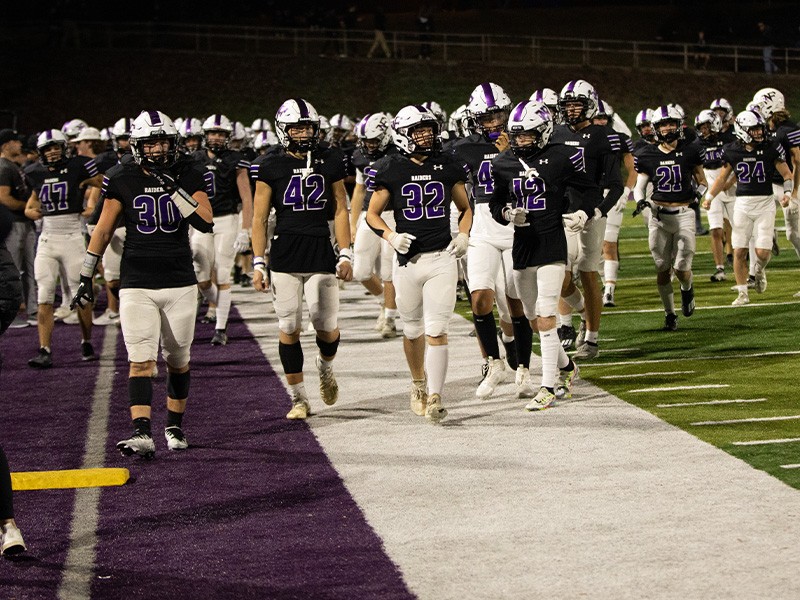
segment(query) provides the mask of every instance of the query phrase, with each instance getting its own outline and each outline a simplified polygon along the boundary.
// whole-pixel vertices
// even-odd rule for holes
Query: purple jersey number
[[[442,218],[446,216],[445,205],[444,207],[445,192],[443,183],[439,181],[429,181],[423,186],[418,183],[406,183],[401,190],[402,195],[406,202],[406,208],[401,209],[406,220],[418,220],[424,217],[428,219]]]
[[[762,184],[766,182],[766,177],[764,165],[763,161],[757,161],[752,163],[740,162],[736,164],[736,169],[738,182],[744,184],[750,184],[752,179],[756,183]]]
[[[39,197],[43,210],[43,214],[53,213],[57,211],[64,211],[68,209],[68,184],[65,182],[58,182],[54,183],[47,183],[42,186]]]
[[[482,189],[482,195],[489,196],[493,194],[493,181],[491,173],[491,161],[485,159],[481,164],[477,173],[477,180],[478,184]]]
[[[659,166],[656,170],[656,177],[658,178],[657,187],[656,185],[657,191],[664,193],[677,193],[682,191],[681,174],[681,168],[678,164],[670,166]]]
[[[517,178],[513,179],[513,183],[514,195],[516,200],[515,207],[524,209],[530,211],[540,211],[546,209],[546,201],[545,197],[546,187],[544,180],[539,177],[533,177],[529,178]]]
[[[325,189],[325,182],[324,178],[321,174],[313,173],[303,179],[300,174],[292,176],[284,194],[283,203],[286,206],[291,206],[294,211],[308,210],[310,211],[323,210],[328,200],[322,197]]]
[[[148,235],[160,230],[165,233],[174,233],[180,227],[181,216],[169,195],[163,194],[157,200],[151,195],[140,195],[133,199],[133,208],[138,211],[138,218],[137,229],[140,233]]]

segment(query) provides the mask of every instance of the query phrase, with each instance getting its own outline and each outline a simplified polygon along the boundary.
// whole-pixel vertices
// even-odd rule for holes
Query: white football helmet
[[[756,92],[753,98],[753,102],[759,104],[761,108],[760,113],[765,119],[769,119],[777,112],[786,110],[784,95],[778,90],[774,88],[763,88]]]
[[[534,102],[545,104],[551,111],[554,115],[558,112],[559,98],[557,93],[552,88],[542,88],[534,91],[531,95],[529,99]]]
[[[255,150],[260,151],[264,150],[270,146],[278,143],[277,137],[273,131],[260,131],[255,137],[253,142],[253,146]]]
[[[152,111],[142,111],[138,117],[132,122],[130,139],[131,149],[134,158],[137,163],[145,167],[155,167],[162,168],[170,166],[174,163],[177,157],[177,149],[178,133],[171,119],[160,111],[150,110]],[[158,140],[166,140],[169,144],[168,149],[158,154],[147,154],[144,147],[146,143],[151,143]]]
[[[723,123],[730,122],[734,119],[735,115],[732,105],[727,99],[721,97],[713,100],[708,108],[722,114],[719,115],[723,122]]]
[[[469,135],[468,130],[465,126],[465,119],[469,119],[466,105],[464,103],[451,112],[448,121],[448,130],[456,133],[460,138]]]
[[[179,138],[179,149],[183,152],[187,154],[198,150],[202,148],[204,141],[204,133],[201,122],[198,118],[188,117],[183,119],[181,125],[177,127]]]
[[[745,144],[760,144],[766,140],[766,124],[763,116],[756,112],[747,110],[739,113],[734,122],[734,133],[737,138]]]
[[[575,80],[567,83],[562,89],[559,98],[559,105],[562,119],[566,123],[573,125],[586,120],[591,120],[597,113],[598,96],[594,86],[583,80]],[[567,104],[571,102],[579,102],[583,104],[583,108],[579,114],[570,118],[567,111]]]
[[[385,113],[379,112],[364,116],[356,126],[355,130],[359,147],[364,156],[373,160],[381,157],[385,152],[392,139],[391,128],[391,124]]]
[[[421,105],[430,110],[436,117],[439,122],[440,130],[443,130],[447,123],[447,114],[438,102],[434,101],[427,101]]]
[[[762,116],[764,118],[762,111],[763,110],[762,105],[756,102],[751,101],[746,105],[745,110],[750,111]],[[766,123],[766,119],[765,120]]]
[[[319,136],[321,140],[326,140],[330,134],[331,129],[330,124],[327,118],[323,115],[319,115]]]
[[[682,114],[674,104],[661,106],[653,111],[652,119],[651,123],[653,128],[656,139],[662,142],[669,143],[684,137],[683,125],[684,119]],[[660,130],[661,126],[670,123],[674,123],[676,127],[675,131],[670,131],[662,134]]]
[[[68,141],[67,137],[61,130],[53,129],[49,129],[44,131],[38,136],[36,145],[39,152],[41,163],[46,166],[55,166],[66,160],[67,156],[67,149]],[[46,148],[53,145],[61,146],[61,153],[58,159],[51,160],[47,160],[45,153]]]
[[[239,149],[245,145],[248,140],[248,136],[244,124],[238,121],[234,122],[233,131],[231,135],[231,142]]]
[[[722,128],[722,121],[719,115],[714,110],[708,109],[704,109],[695,117],[694,126],[699,132],[702,125],[707,124],[712,135],[720,132]]]
[[[409,105],[400,110],[392,121],[392,127],[393,141],[400,151],[408,155],[414,154],[427,155],[435,154],[441,151],[442,145],[439,122],[434,113],[422,105]],[[432,130],[432,139],[414,140],[414,130],[429,126]],[[427,144],[421,142],[428,142]]]
[[[680,114],[681,118],[685,120],[686,116],[685,110],[683,108],[680,104],[676,103],[670,103],[666,106],[671,107],[672,107]]]
[[[251,129],[254,134],[264,131],[273,131],[272,125],[268,119],[264,118],[259,118],[254,120],[251,126]]]
[[[113,127],[105,127],[100,130],[100,134],[101,140],[108,143],[113,139]]]
[[[82,130],[89,126],[86,122],[80,119],[71,119],[63,124],[61,130],[71,142],[79,133]]]
[[[116,121],[112,129],[112,134],[114,138],[123,137],[125,136],[130,137],[131,133],[132,123],[132,119],[125,117]]]
[[[227,149],[229,143],[233,132],[233,124],[229,118],[223,114],[211,114],[202,124],[202,128],[205,138],[205,146],[212,152],[216,154]],[[209,144],[208,134],[212,132],[222,133],[226,136],[223,141],[217,140]]]
[[[280,107],[275,118],[275,132],[279,141],[288,152],[305,152],[315,149],[319,142],[320,118],[315,108],[308,102],[300,98],[286,100]],[[294,139],[289,135],[288,129],[293,126],[298,127],[309,126],[313,129],[312,134],[309,138]]]
[[[554,124],[551,112],[544,104],[528,100],[518,104],[512,109],[508,122],[508,129],[509,141],[513,154],[519,158],[529,158],[535,155],[548,144],[553,131]],[[531,143],[520,144],[519,137],[522,133],[533,138]]]
[[[488,82],[478,85],[471,94],[467,106],[468,113],[477,132],[481,133],[487,141],[495,142],[506,128],[509,114],[512,104],[511,100],[502,87],[494,83]],[[492,117],[500,115],[502,122],[498,125],[485,126],[480,122],[487,117]]]

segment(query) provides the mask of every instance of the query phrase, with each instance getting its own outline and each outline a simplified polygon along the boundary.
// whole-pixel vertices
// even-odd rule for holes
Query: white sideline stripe
[[[637,360],[610,362],[590,364],[591,363],[582,364],[581,369],[592,367],[599,367],[650,364],[655,364],[685,361],[714,360],[752,358],[759,358],[775,356],[794,355],[800,354],[800,351],[773,351],[769,352],[748,354],[739,354],[722,356],[718,355],[682,358],[656,359]]]
[[[691,390],[702,389],[714,389],[730,387],[730,384],[702,384],[704,385],[684,386],[658,387],[643,388],[628,390],[628,393],[637,393],[660,392]]]
[[[735,419],[731,420],[709,421],[693,422],[689,424],[696,426],[745,423],[758,422],[778,421],[800,419],[800,415],[791,415],[789,416],[763,417],[757,418]]]
[[[63,600],[82,600],[90,597],[91,585],[94,578],[94,572],[99,514],[98,508],[101,488],[82,488],[76,490],[70,531],[70,543],[58,592],[58,599]],[[85,451],[81,469],[103,467],[105,463],[105,446],[108,435],[109,408],[115,370],[115,360],[119,328],[111,326],[100,328],[104,333],[96,386],[94,390],[90,417],[88,423]]]
[[[783,438],[781,439],[757,440],[750,441],[736,442],[732,442],[732,445],[739,446],[766,445],[771,444],[791,443],[794,442],[800,442],[800,438]]]
[[[793,469],[800,468],[800,463],[796,463],[798,464],[794,464],[780,465],[781,468],[786,469]]]
[[[757,398],[753,399],[740,399],[718,400],[681,403],[674,403],[658,404],[657,407],[661,408],[688,407],[692,406],[709,405],[716,405],[740,403],[745,403],[766,402],[768,398]]]
[[[654,375],[661,376],[685,374],[692,374],[697,371],[692,370],[685,370],[687,371],[653,372],[630,374],[608,375],[599,377],[599,379],[621,379],[645,377]]]
[[[800,304],[800,300],[795,301],[777,302],[752,302],[743,306],[734,306],[729,304],[708,306],[696,306],[695,310],[739,309],[749,307],[762,307],[783,306]],[[603,315],[639,314],[652,313],[664,313],[664,308],[656,308],[654,309],[639,309],[617,310],[610,309],[609,311],[603,311]]]
[[[622,353],[641,350],[639,349],[641,348],[616,348],[608,349],[604,348],[603,351],[604,354],[613,353]]]

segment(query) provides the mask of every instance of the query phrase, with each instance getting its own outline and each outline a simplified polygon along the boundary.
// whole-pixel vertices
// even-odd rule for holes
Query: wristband
[[[188,193],[181,188],[179,188],[172,194],[171,198],[183,218],[187,218],[196,211],[199,205]]]
[[[80,273],[81,277],[86,277],[91,279],[94,275],[96,268],[97,264],[102,257],[87,250],[82,267]]]
[[[708,187],[704,185],[701,184],[697,186],[697,193],[699,197],[703,197],[708,190]]]
[[[793,180],[789,179],[790,180],[784,180],[783,185],[783,189],[785,194],[790,194],[792,193],[794,189],[794,185]]]
[[[345,261],[352,262],[352,250],[349,248],[340,249],[337,264]]]
[[[266,261],[264,256],[254,256],[253,259],[253,266],[254,268],[259,265],[266,266]]]

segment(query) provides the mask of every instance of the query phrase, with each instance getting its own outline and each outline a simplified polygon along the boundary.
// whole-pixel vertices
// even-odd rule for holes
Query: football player
[[[515,285],[532,328],[538,331],[541,344],[542,370],[541,384],[536,396],[524,407],[531,411],[546,409],[559,397],[570,397],[572,384],[578,374],[578,368],[568,356],[559,342],[556,327],[556,312],[567,265],[567,243],[565,229],[582,231],[588,219],[602,200],[599,188],[583,170],[584,157],[579,147],[549,144],[554,126],[551,114],[543,104],[527,101],[513,107],[508,124],[510,148],[492,160],[492,171],[494,183],[490,204],[492,217],[502,225],[513,224],[514,232],[512,253]],[[568,200],[567,187],[571,192]]]
[[[503,88],[493,83],[482,83],[473,90],[466,109],[477,131],[453,144],[452,151],[458,159],[469,167],[471,195],[474,206],[474,212],[470,243],[467,253],[467,271],[471,292],[473,319],[478,339],[486,361],[484,378],[476,390],[476,397],[488,398],[505,376],[505,362],[500,358],[496,324],[493,310],[497,291],[507,298],[508,311],[501,311],[501,328],[507,354],[517,358],[517,397],[533,397],[536,393],[531,384],[529,370],[531,351],[532,332],[514,284],[511,251],[513,240],[513,226],[500,225],[493,219],[489,210],[489,202],[493,189],[491,162],[498,154],[508,148],[507,122],[512,103]]]
[[[227,344],[227,323],[231,305],[231,274],[237,252],[246,252],[250,246],[250,228],[243,228],[238,213],[239,205],[242,205],[242,221],[248,225],[252,220],[252,198],[249,177],[249,164],[240,152],[230,149],[229,144],[233,134],[233,124],[225,115],[215,114],[208,117],[202,125],[205,138],[205,148],[192,156],[204,167],[207,193],[214,212],[214,233],[194,233],[191,238],[195,269],[201,293],[210,304],[216,305],[216,324],[211,343],[218,346]],[[212,281],[212,269],[216,277],[216,285]]]
[[[467,253],[472,216],[465,187],[465,167],[448,154],[442,153],[439,121],[430,110],[420,105],[409,105],[400,110],[392,122],[394,139],[399,151],[376,162],[367,185],[373,192],[366,219],[370,228],[397,251],[397,260],[393,280],[396,289],[398,310],[403,321],[404,349],[412,379],[411,410],[435,424],[447,415],[441,399],[448,366],[448,326],[455,306],[458,271],[456,261]],[[450,205],[452,200],[459,212],[459,234],[453,239],[450,230]],[[381,216],[391,201],[396,225],[393,230]]]
[[[702,195],[707,189],[707,183],[703,169],[703,153],[700,147],[684,139],[683,116],[674,106],[661,106],[653,112],[652,125],[659,143],[643,149],[634,157],[638,174],[634,195],[635,200],[643,205],[649,202],[651,211],[649,223],[649,247],[656,266],[658,291],[665,311],[665,331],[675,331],[677,327],[672,279],[673,271],[680,283],[682,314],[687,317],[693,314],[695,307],[692,268],[692,262],[696,246],[694,212],[690,205],[696,201],[696,194],[692,182],[693,177],[697,184],[697,194]],[[652,201],[646,201],[646,189],[649,182],[653,184]]]
[[[697,138],[693,143],[699,147],[703,161],[703,168],[709,185],[713,185],[719,174],[723,163],[721,159],[722,148],[725,143],[720,134],[722,126],[722,122],[717,112],[710,109],[705,109],[699,113],[695,119],[695,128],[698,134]],[[728,185],[715,199],[708,211],[709,229],[711,233],[711,241],[712,253],[716,267],[715,272],[709,277],[712,282],[725,281],[725,254],[724,249],[725,223],[733,220],[733,202],[736,196],[728,193],[731,185],[735,182],[735,178],[729,177]]]
[[[724,98],[716,98],[709,104],[709,109],[714,111],[719,117],[721,122],[720,130],[718,135],[723,141],[723,143],[730,143],[736,140],[733,129],[733,124],[736,115],[730,102]]]
[[[734,132],[739,141],[723,146],[721,158],[724,164],[717,179],[708,192],[703,203],[706,208],[724,188],[727,177],[734,171],[737,178],[736,200],[734,205],[732,243],[734,251],[734,268],[737,296],[731,305],[740,306],[749,303],[747,279],[747,264],[748,244],[751,237],[755,236],[756,263],[755,268],[755,289],[759,294],[766,290],[767,284],[765,268],[770,259],[776,209],[772,181],[776,172],[783,178],[780,204],[787,207],[792,200],[794,185],[792,174],[786,163],[785,152],[779,141],[769,141],[767,134],[767,126],[761,114],[750,111],[743,111],[737,115],[734,124]]]
[[[347,199],[343,181],[346,175],[345,157],[340,149],[332,147],[319,148],[319,117],[313,105],[299,98],[285,101],[276,114],[275,127],[282,149],[264,155],[258,171],[253,222],[253,287],[264,293],[272,286],[279,329],[279,352],[293,404],[287,415],[287,419],[306,419],[311,411],[304,385],[303,366],[304,358],[300,340],[303,296],[305,296],[319,351],[316,361],[320,379],[320,395],[325,404],[332,405],[338,400],[338,387],[332,366],[340,341],[338,325],[339,289],[335,279],[352,280],[352,256]],[[276,213],[275,234],[267,257],[267,220],[273,205]],[[330,242],[329,211],[334,214],[334,234],[339,247],[338,259]]]
[[[581,330],[576,341],[577,349],[573,357],[579,360],[587,360],[595,357],[599,354],[598,335],[603,301],[598,279],[598,271],[601,263],[604,232],[607,213],[619,202],[624,190],[621,174],[619,153],[622,147],[619,134],[607,128],[592,124],[591,119],[597,114],[598,98],[594,87],[583,79],[566,83],[559,97],[559,105],[564,123],[555,127],[552,142],[572,147],[582,157],[585,171],[594,182],[607,190],[604,200],[594,210],[584,232],[568,231],[568,238],[572,247],[577,247],[567,271],[561,296],[570,308],[580,310],[581,304],[585,305],[585,318],[581,318]],[[583,287],[584,299],[573,282],[572,269],[578,270]]]
[[[67,138],[60,130],[51,129],[41,133],[37,141],[40,157],[40,168],[29,170],[28,175],[33,190],[25,208],[25,215],[32,220],[42,219],[42,230],[39,238],[34,266],[38,290],[38,318],[39,349],[36,356],[27,362],[30,367],[43,369],[52,367],[51,341],[54,323],[53,306],[58,278],[62,273],[67,293],[64,298],[71,297],[78,289],[83,257],[86,249],[81,227],[80,216],[89,216],[84,211],[84,190],[86,186],[101,188],[102,180],[93,160],[84,156],[67,157]],[[97,359],[91,343],[92,308],[90,304],[77,311],[82,333],[81,348],[82,359],[86,361]]]
[[[366,215],[372,193],[366,189],[366,179],[374,163],[385,155],[395,153],[397,148],[391,143],[391,124],[385,113],[378,112],[366,115],[356,126],[358,146],[353,155],[352,162],[356,169],[356,183],[351,202],[350,227],[353,238],[354,261],[353,266],[353,279],[361,282],[370,293],[377,298],[381,306],[381,313],[375,327],[385,339],[397,337],[396,325],[397,309],[394,286],[392,282],[394,251],[390,245],[373,234],[366,223]],[[386,211],[382,217],[393,228],[394,222],[391,211]]]
[[[202,172],[197,168],[183,169],[179,176],[171,170],[177,158],[178,133],[171,119],[159,111],[152,110],[143,112],[133,121],[130,140],[133,153],[107,172],[103,180],[103,210],[88,247],[81,272],[78,290],[72,301],[72,307],[93,303],[93,277],[96,267],[120,220],[126,225],[126,237],[122,261],[120,291],[120,320],[129,362],[128,388],[133,435],[117,444],[118,450],[125,456],[136,455],[151,459],[156,452],[151,429],[152,376],[160,343],[167,366],[167,419],[165,435],[169,450],[183,450],[189,446],[182,426],[190,385],[190,348],[194,334],[197,288],[187,230],[189,225],[201,232],[213,230],[213,216]]]
[[[783,94],[775,88],[764,88],[755,93],[753,100],[760,108],[760,112],[765,119],[771,136],[778,141],[784,150],[787,166],[793,173],[794,194],[790,202],[782,206],[786,229],[786,237],[800,258],[800,205],[796,196],[800,191],[800,127],[790,119],[790,115],[786,108]],[[781,175],[776,173],[773,179],[773,192],[777,198],[781,196],[782,187]],[[799,291],[794,297],[800,297]]]

